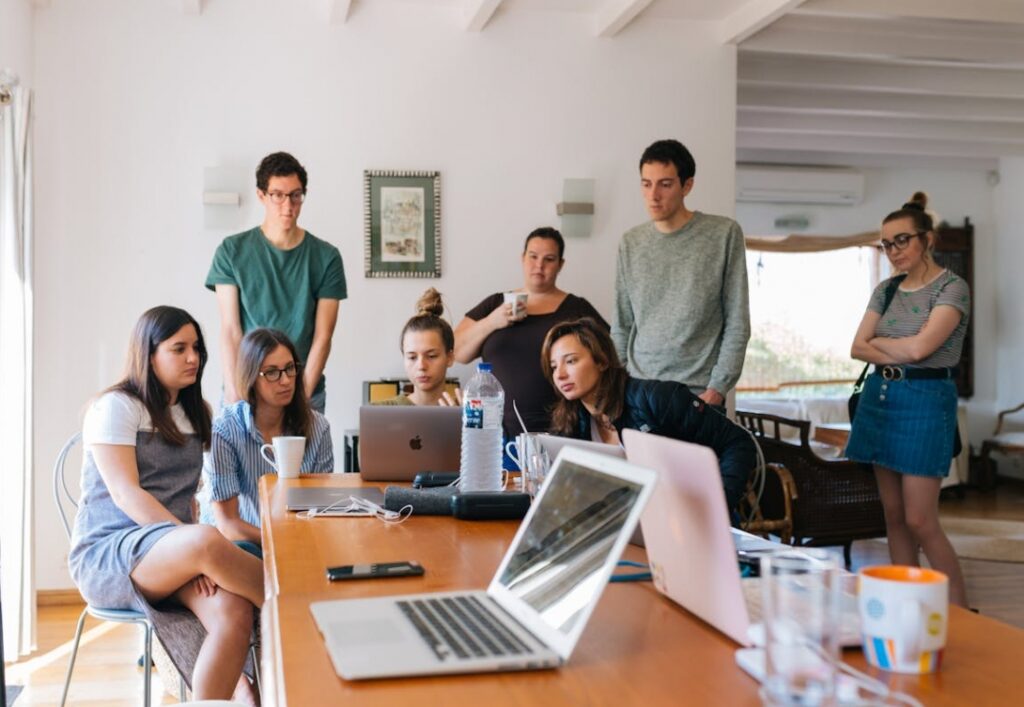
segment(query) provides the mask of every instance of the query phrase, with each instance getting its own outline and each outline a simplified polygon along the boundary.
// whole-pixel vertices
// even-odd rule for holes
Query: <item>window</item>
[[[739,395],[755,397],[798,397],[849,394],[850,382],[859,375],[864,363],[851,359],[849,352],[854,335],[865,311],[870,294],[880,278],[880,259],[874,247],[850,247],[822,252],[747,252],[752,333],[747,350],[743,373],[737,387]]]

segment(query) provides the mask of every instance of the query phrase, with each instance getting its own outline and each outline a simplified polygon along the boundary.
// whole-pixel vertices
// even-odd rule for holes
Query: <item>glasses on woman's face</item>
[[[301,372],[301,365],[293,362],[283,368],[271,367],[259,372],[259,375],[269,382],[278,382],[283,374],[290,378],[294,378]]]
[[[283,204],[286,200],[290,200],[292,204],[300,204],[304,201],[305,195],[305,190],[295,190],[295,191],[288,193],[277,191],[266,192],[266,194],[273,203],[278,205]]]
[[[894,250],[899,251],[905,250],[914,238],[925,235],[926,232],[918,232],[914,233],[903,233],[895,235],[892,241],[882,239],[879,248],[888,254]]]

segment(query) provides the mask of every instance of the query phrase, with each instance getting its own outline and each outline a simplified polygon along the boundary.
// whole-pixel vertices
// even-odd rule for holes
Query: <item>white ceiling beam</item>
[[[905,61],[953,66],[965,63],[994,68],[1024,68],[1024,31],[999,25],[964,26],[953,23],[930,23],[923,21],[849,19],[791,16],[773,24],[742,44],[743,51],[800,55]]]
[[[1024,144],[1009,142],[984,142],[882,137],[791,134],[783,134],[741,130],[737,130],[737,148],[759,148],[781,150],[795,150],[849,153],[885,153],[903,155],[932,155],[962,157],[995,157],[1024,155]]]
[[[807,0],[749,0],[728,16],[719,21],[717,31],[719,40],[724,44],[738,44],[771,24],[787,13],[802,5]]]
[[[353,0],[326,0],[326,11],[328,23],[332,25],[345,24],[350,14]]]
[[[653,0],[610,0],[596,13],[595,26],[595,32],[597,36],[607,38],[615,36],[651,4]]]
[[[469,32],[481,32],[493,16],[502,2],[502,0],[466,0],[463,9],[464,25],[464,29]]]
[[[961,98],[923,95],[911,97],[894,94],[882,94],[761,87],[740,85],[737,92],[737,104],[739,108],[754,108],[779,112],[794,112],[816,114],[840,114],[977,121],[1006,122],[1024,122],[1024,101],[1017,99],[980,98],[968,100]]]
[[[181,3],[183,14],[197,16],[202,14],[203,8],[206,0],[181,0]]]
[[[843,153],[824,151],[786,150],[763,148],[741,148],[736,151],[737,162],[791,165],[818,165],[875,168],[890,168],[951,169],[984,173],[998,168],[998,158],[990,157],[965,157],[926,155],[896,155],[884,153]]]
[[[1024,121],[1013,123],[999,123],[944,120],[940,119],[837,115],[811,115],[740,109],[737,115],[737,129],[756,132],[788,134],[853,136],[948,140],[962,142],[1003,142],[1024,145]]]
[[[1016,70],[961,67],[937,67],[929,65],[892,64],[875,61],[857,61],[823,58],[811,61],[806,58],[741,51],[738,63],[738,81],[739,85],[835,89],[913,94],[949,95],[969,97],[1024,98],[1024,71]]]
[[[895,17],[1024,24],[1024,3],[1017,0],[812,0],[798,10],[798,14],[808,14],[843,17]]]

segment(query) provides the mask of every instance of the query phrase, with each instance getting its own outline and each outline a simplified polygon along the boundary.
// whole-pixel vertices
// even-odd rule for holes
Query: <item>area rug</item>
[[[958,557],[969,559],[1004,562],[1024,563],[1024,522],[1011,521],[942,517],[940,522],[951,542]],[[884,538],[877,541],[884,543]]]

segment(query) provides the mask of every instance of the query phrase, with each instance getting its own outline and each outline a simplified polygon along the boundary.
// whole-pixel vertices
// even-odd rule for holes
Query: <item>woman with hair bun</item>
[[[406,322],[401,334],[400,342],[406,374],[413,385],[413,391],[407,395],[403,394],[375,403],[383,405],[449,405],[454,401],[446,394],[445,382],[448,369],[453,365],[455,340],[452,328],[443,317],[444,306],[441,294],[432,286],[422,294],[416,305],[416,314]]]
[[[966,592],[962,572],[953,548],[938,522],[938,499],[942,478],[948,474],[957,430],[957,392],[954,380],[965,336],[970,309],[970,293],[966,281],[938,265],[932,257],[936,239],[932,217],[926,210],[927,196],[919,191],[904,205],[883,219],[880,247],[900,274],[879,284],[872,295],[850,351],[853,358],[874,364],[874,370],[866,379],[846,451],[847,458],[873,465],[885,514],[890,557],[894,564],[917,566],[920,547],[931,566],[949,576],[950,602],[966,606]]]

